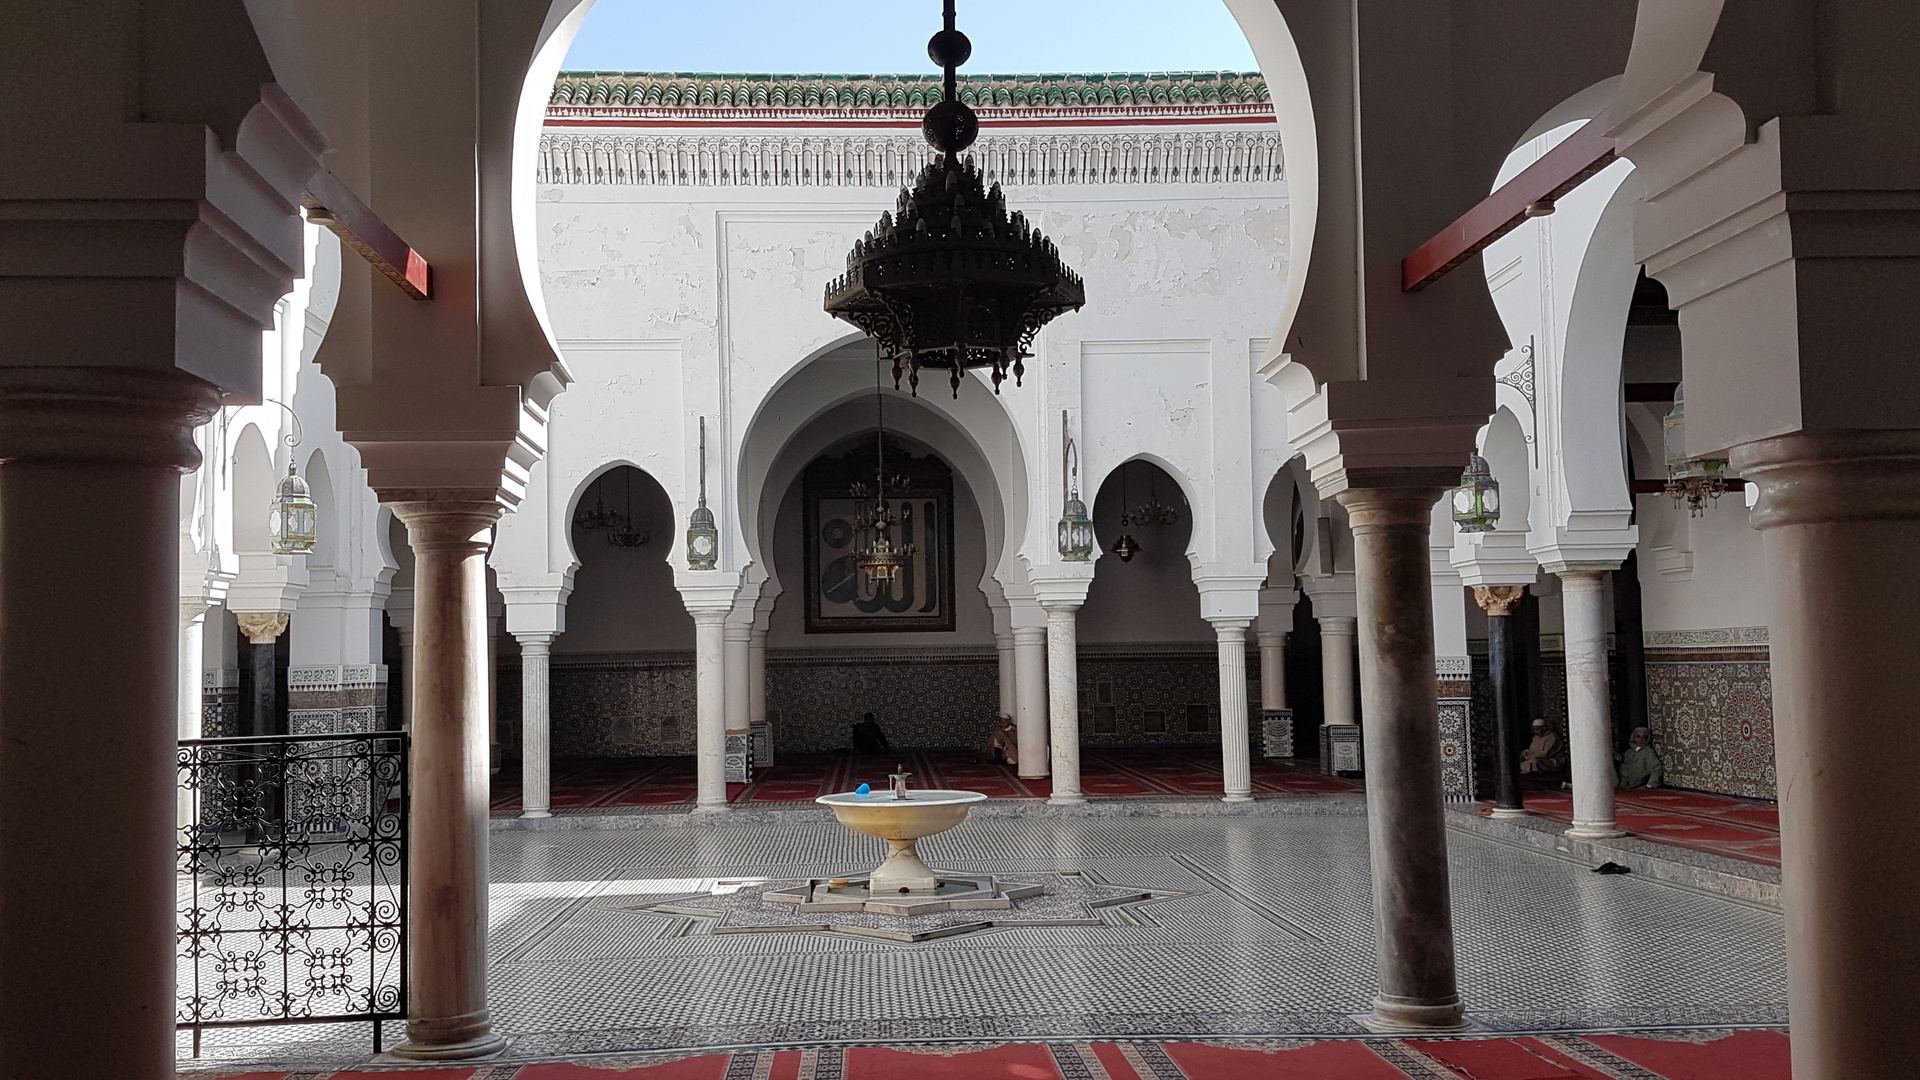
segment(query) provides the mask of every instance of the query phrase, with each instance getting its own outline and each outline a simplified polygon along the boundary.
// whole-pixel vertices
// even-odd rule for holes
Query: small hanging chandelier
[[[904,533],[911,523],[911,504],[905,505],[897,522],[886,493],[889,485],[884,462],[884,399],[882,389],[876,384],[876,470],[874,486],[870,490],[865,483],[853,483],[849,494],[860,503],[855,515],[856,543],[853,551],[868,598],[897,581],[908,560],[917,553],[917,546],[910,544],[894,545],[891,531],[897,523]],[[893,486],[897,489],[904,488],[904,478],[896,478]]]
[[[703,415],[699,424],[699,499],[697,507],[690,516],[687,534],[688,566],[690,570],[712,570],[717,568],[718,532],[714,515],[706,504],[706,423]]]
[[[1664,492],[1674,499],[1675,510],[1684,502],[1692,517],[1702,516],[1709,502],[1716,499],[1727,490],[1726,475],[1728,460],[1713,458],[1689,458],[1685,452],[1683,395],[1681,386],[1676,386],[1673,407],[1663,420],[1666,467],[1669,473]]]
[[[650,530],[634,530],[631,500],[631,488],[632,470],[629,468],[622,472],[625,489],[625,514],[615,513],[609,526],[607,539],[610,546],[623,549],[635,549],[647,544],[650,539]]]
[[[1121,516],[1122,532],[1110,550],[1114,554],[1120,558],[1123,563],[1128,562],[1140,549],[1138,544],[1130,534],[1124,531],[1130,523],[1130,515],[1126,512],[1128,504],[1127,464],[1122,464],[1119,470],[1122,483],[1122,499],[1121,504],[1123,512]]]
[[[1010,372],[1019,385],[1034,337],[1051,319],[1085,304],[1082,280],[1064,265],[1055,246],[1017,212],[1009,215],[998,183],[989,191],[973,161],[958,157],[977,139],[978,117],[958,96],[956,68],[970,58],[971,41],[955,27],[954,0],[945,0],[943,29],[929,40],[928,57],[944,69],[944,96],[923,117],[923,134],[940,155],[919,174],[912,189],[901,191],[896,204],[848,253],[847,272],[827,286],[824,309],[877,339],[884,357],[892,359],[896,390],[903,372],[916,396],[921,368],[947,369],[956,399],[964,370],[989,368],[995,393]]]
[[[1499,484],[1492,475],[1489,463],[1481,455],[1475,454],[1470,456],[1470,462],[1453,494],[1453,519],[1461,533],[1478,533],[1494,531],[1499,519]]]
[[[1169,505],[1159,503],[1157,499],[1157,484],[1151,471],[1149,472],[1150,493],[1148,502],[1137,509],[1128,512],[1123,501],[1122,527],[1131,526],[1141,527],[1170,525],[1178,520],[1178,511]]]
[[[1062,516],[1058,524],[1058,550],[1063,560],[1071,562],[1085,562],[1090,559],[1095,545],[1093,525],[1077,490],[1077,453],[1073,440],[1067,430],[1068,413],[1062,410],[1063,459],[1063,476],[1066,492]]]
[[[600,483],[597,479],[593,486],[594,506],[589,508],[583,503],[577,510],[573,520],[574,526],[587,531],[593,531],[618,527],[624,524],[618,512],[604,506]]]

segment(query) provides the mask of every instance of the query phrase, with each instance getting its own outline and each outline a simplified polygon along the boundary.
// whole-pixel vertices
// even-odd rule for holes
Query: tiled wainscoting
[[[1766,628],[1735,628],[1697,631],[1647,633],[1648,704],[1651,726],[1664,755],[1666,783],[1671,786],[1762,798],[1776,798],[1776,780],[1768,641]]]
[[[999,710],[998,657],[992,650],[902,649],[877,650],[776,650],[768,658],[768,707],[777,754],[829,751],[850,745],[849,727],[870,710],[895,746],[923,748],[985,745]],[[694,753],[695,684],[691,653],[554,655],[550,674],[553,755],[557,758],[678,755]],[[1090,745],[1194,744],[1217,741],[1219,725],[1217,654],[1211,646],[1088,646],[1079,655],[1083,741]],[[518,663],[504,657],[497,683],[502,750],[516,756],[520,708]],[[1249,702],[1258,703],[1257,654],[1249,654]]]
[[[1646,637],[1649,724],[1664,757],[1667,786],[1766,799],[1776,798],[1770,674],[1766,628],[1731,628],[1689,631],[1648,631]],[[1549,650],[1542,653],[1543,717],[1565,736],[1568,730],[1565,654]],[[1485,642],[1473,642],[1473,707],[1475,716],[1492,717]],[[1473,732],[1478,773],[1483,780],[1493,777],[1492,725],[1475,723]],[[1549,636],[1544,643],[1557,645],[1557,636]],[[1616,692],[1615,712],[1622,707]]]
[[[201,736],[210,738],[240,735],[239,671],[235,668],[203,669],[202,723]]]

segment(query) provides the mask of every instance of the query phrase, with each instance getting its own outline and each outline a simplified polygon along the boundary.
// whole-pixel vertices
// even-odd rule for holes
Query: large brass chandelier
[[[959,156],[978,137],[978,117],[958,96],[956,68],[971,56],[970,40],[955,28],[954,0],[945,0],[944,29],[929,39],[928,56],[944,70],[944,99],[928,110],[922,124],[926,139],[940,154],[848,254],[847,273],[828,284],[824,308],[876,339],[885,358],[891,358],[896,389],[903,373],[916,397],[921,368],[948,369],[955,398],[966,369],[989,369],[996,394],[1009,373],[1019,385],[1034,337],[1051,319],[1085,304],[1082,280],[1064,265],[1055,246],[1017,212],[1009,215],[999,184],[988,190],[978,167]]]

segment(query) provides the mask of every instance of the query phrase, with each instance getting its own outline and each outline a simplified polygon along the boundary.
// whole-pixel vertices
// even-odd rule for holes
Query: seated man
[[[1520,770],[1523,774],[1530,773],[1547,774],[1561,772],[1566,766],[1566,756],[1560,737],[1550,729],[1544,719],[1535,719],[1532,724],[1532,739],[1529,746],[1521,754]]]
[[[1018,767],[1018,737],[1015,722],[1011,715],[1003,712],[999,715],[998,724],[990,740],[990,759],[1002,762],[1011,767]]]
[[[863,756],[873,756],[885,754],[890,751],[890,745],[883,731],[877,723],[873,713],[867,711],[861,721],[853,726],[851,730],[854,753]]]
[[[1619,758],[1617,773],[1619,789],[1645,788],[1656,789],[1662,787],[1664,762],[1661,756],[1651,743],[1650,729],[1638,726],[1632,733],[1630,747]]]

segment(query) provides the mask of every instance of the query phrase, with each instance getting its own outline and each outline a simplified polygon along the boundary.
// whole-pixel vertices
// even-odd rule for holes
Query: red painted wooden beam
[[[327,228],[413,298],[426,301],[431,295],[431,273],[429,264],[330,172],[321,171],[310,180],[302,200],[309,220]]]
[[[1403,291],[1416,293],[1527,220],[1529,206],[1544,209],[1615,160],[1614,142],[1591,120],[1403,260]]]

